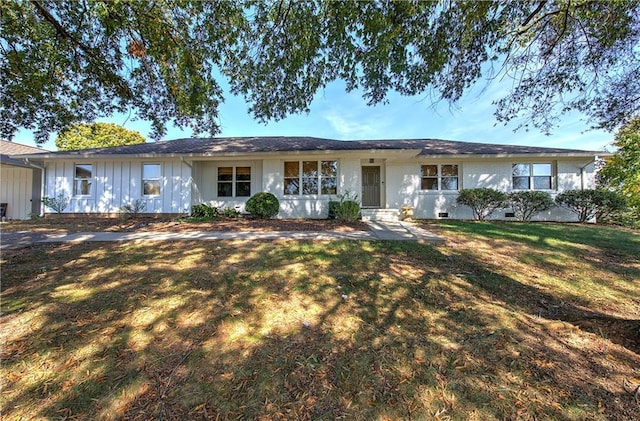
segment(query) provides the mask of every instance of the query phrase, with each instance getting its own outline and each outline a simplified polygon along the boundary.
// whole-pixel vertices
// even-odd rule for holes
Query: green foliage
[[[218,212],[225,217],[230,218],[238,218],[241,214],[241,213],[238,209],[229,207],[225,207],[225,208],[220,211],[220,209]]]
[[[598,172],[598,181],[601,186],[618,192],[624,195],[628,202],[628,212],[623,216],[633,225],[640,225],[640,117],[635,117],[629,124],[624,127],[617,133],[613,144],[617,149],[613,156],[606,159],[604,167]]]
[[[143,198],[139,198],[132,201],[128,204],[124,205],[119,208],[121,214],[128,218],[135,218],[145,211],[146,207],[146,202]]]
[[[338,196],[338,201],[334,206],[333,212],[336,219],[342,222],[355,222],[360,216],[360,205],[357,200],[357,195],[349,193],[348,191],[339,195]],[[331,212],[331,202],[330,203],[330,207],[329,211]]]
[[[578,220],[581,224],[594,218],[598,221],[609,218],[623,211],[626,207],[626,200],[618,193],[611,191],[600,189],[588,189],[584,190],[572,190],[561,193],[557,195],[555,200],[557,204],[568,209],[578,215]]]
[[[57,214],[61,214],[68,205],[70,200],[64,193],[60,193],[55,197],[43,197],[42,202],[45,206],[51,209],[57,213]]]
[[[548,192],[534,191],[520,191],[516,192],[512,192],[509,196],[509,204],[512,208],[516,216],[522,221],[530,221],[535,214],[551,209],[555,205],[553,200]]]
[[[214,219],[218,216],[219,212],[217,208],[204,203],[198,204],[192,206],[191,212],[191,216],[195,218]]]
[[[227,78],[231,93],[244,95],[255,118],[264,121],[307,110],[318,91],[334,80],[344,80],[347,91],[360,89],[369,105],[385,101],[390,90],[407,96],[428,93],[435,99],[455,103],[478,79],[512,78],[514,86],[509,96],[496,102],[498,120],[507,121],[526,115],[530,123],[549,131],[560,114],[576,109],[587,113],[597,125],[609,129],[621,126],[640,111],[637,56],[640,21],[637,1],[597,2],[506,2],[497,0],[478,2],[376,1],[338,2],[323,0],[305,2],[259,1],[200,2],[40,1],[0,1],[0,46],[4,55],[0,63],[0,135],[10,139],[19,128],[35,129],[38,142],[73,123],[129,111],[152,124],[152,138],[161,138],[169,122],[179,127],[212,134],[218,132],[218,108],[224,94],[216,75]],[[500,69],[483,76],[483,69]]]
[[[457,203],[468,206],[472,209],[475,220],[483,221],[496,210],[507,205],[508,196],[506,193],[490,188],[475,188],[473,189],[465,189],[461,190],[457,198]]]
[[[75,124],[60,132],[59,136],[55,140],[56,147],[61,151],[74,150],[89,148],[107,147],[145,143],[145,139],[139,132],[126,129],[124,127],[111,123],[93,123],[89,124]]]
[[[275,195],[265,192],[258,192],[246,201],[246,210],[251,214],[260,218],[271,218],[277,215],[279,211],[280,205],[279,201]]]

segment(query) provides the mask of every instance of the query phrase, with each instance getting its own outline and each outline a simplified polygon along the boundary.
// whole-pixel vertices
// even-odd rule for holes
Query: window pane
[[[218,181],[229,181],[229,182],[233,180],[233,168],[231,167],[219,167],[218,170]]]
[[[438,169],[437,165],[422,165],[421,167],[422,173],[422,177],[430,177],[437,176],[438,174]]]
[[[531,165],[527,164],[517,163],[519,164],[513,164],[512,169],[512,174],[514,177],[529,176],[530,174],[530,166]]]
[[[512,188],[518,190],[525,190],[529,189],[529,177],[513,177],[513,184]]]
[[[441,180],[441,189],[444,190],[458,190],[458,178],[456,177],[443,177]],[[444,173],[444,168],[443,171]]]
[[[551,168],[551,164],[549,163],[544,163],[542,164],[533,164],[533,175],[536,176],[550,176],[552,175]]]
[[[232,195],[232,183],[230,182],[219,182],[218,185],[218,196],[221,197],[231,197]]]
[[[90,195],[91,191],[91,181],[86,179],[81,179],[83,180],[77,180],[75,181],[74,194],[77,195]]]
[[[533,188],[536,189],[551,189],[551,177],[545,176],[536,176],[534,177],[533,178]]]
[[[161,177],[160,164],[143,164],[143,179],[158,179]]]
[[[160,195],[160,183],[157,181],[144,181],[143,186],[143,194],[146,195]]]
[[[250,181],[251,179],[251,168],[249,167],[237,167],[236,170],[236,180],[239,181]]]
[[[92,165],[90,164],[77,164],[75,167],[75,178],[91,178],[92,176]]]
[[[421,187],[422,190],[436,190],[438,189],[438,185],[437,178],[422,178]]]
[[[337,176],[337,161],[322,161],[321,164],[321,171],[322,176],[333,177]]]
[[[315,177],[311,178],[303,178],[303,185],[302,194],[317,194],[318,192],[318,179]]]
[[[458,165],[442,165],[441,170],[442,174],[440,175],[445,176],[453,176],[457,177],[458,175]]]
[[[284,182],[284,194],[287,195],[298,195],[299,193],[299,180],[296,178],[292,178],[290,179],[285,179]]]
[[[251,191],[250,186],[250,182],[237,182],[236,185],[236,196],[239,197],[249,197]]]
[[[298,177],[299,175],[299,166],[298,162],[285,162],[284,165],[284,176],[287,177]]]
[[[316,161],[303,161],[303,176],[306,177],[317,177],[318,173],[318,162]]]
[[[321,185],[321,194],[329,195],[333,194],[337,194],[337,178],[335,177],[328,177],[326,178],[322,178]]]

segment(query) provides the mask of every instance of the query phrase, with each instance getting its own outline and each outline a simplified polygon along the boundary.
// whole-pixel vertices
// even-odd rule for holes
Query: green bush
[[[477,188],[473,189],[465,189],[461,190],[457,199],[457,203],[471,207],[475,220],[484,221],[488,216],[496,210],[505,206],[508,200],[508,196],[506,193],[490,188]]]
[[[514,192],[509,195],[509,203],[518,219],[522,221],[530,221],[535,214],[551,209],[555,204],[549,193],[538,191],[517,191],[519,192]]]
[[[340,202],[338,201],[333,201],[333,200],[328,202],[328,219],[336,219],[336,210],[340,204]]]
[[[42,202],[45,206],[55,211],[56,213],[61,214],[68,205],[70,200],[69,197],[65,196],[64,193],[60,193],[55,197],[43,197]]]
[[[583,223],[594,218],[598,221],[607,219],[624,211],[626,207],[626,200],[620,193],[602,189],[586,189],[584,190],[571,190],[558,194],[555,200],[557,204],[573,212],[578,215],[578,222]]]
[[[218,215],[218,209],[207,204],[203,203],[201,204],[197,204],[192,207],[191,216],[195,218],[215,219]]]
[[[329,212],[334,214],[336,219],[342,222],[352,222],[357,220],[360,216],[360,205],[357,200],[357,195],[353,195],[348,192],[346,192],[338,196],[339,201],[335,202],[330,202]]]
[[[246,201],[246,210],[251,214],[260,218],[272,218],[278,214],[280,205],[276,196],[267,192],[259,192]]]

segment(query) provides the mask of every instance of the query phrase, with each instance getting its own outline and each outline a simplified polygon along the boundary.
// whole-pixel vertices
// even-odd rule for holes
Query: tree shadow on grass
[[[457,418],[576,418],[622,417],[633,412],[634,404],[613,381],[631,373],[638,376],[639,356],[600,337],[595,339],[575,330],[548,330],[529,297],[537,296],[569,313],[584,311],[495,272],[473,258],[445,248],[409,243],[375,242],[288,242],[167,242],[150,244],[37,246],[27,254],[11,256],[3,264],[4,301],[12,308],[2,316],[3,325],[12,327],[2,352],[9,394],[2,404],[5,416],[62,417],[148,419],[225,418],[314,419],[431,418],[442,415]],[[615,365],[597,348],[604,343],[615,357]]]

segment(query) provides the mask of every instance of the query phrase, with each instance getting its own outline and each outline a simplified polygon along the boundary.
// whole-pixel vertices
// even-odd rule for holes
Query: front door
[[[381,183],[380,176],[380,166],[362,166],[362,207],[380,207],[380,187]]]

